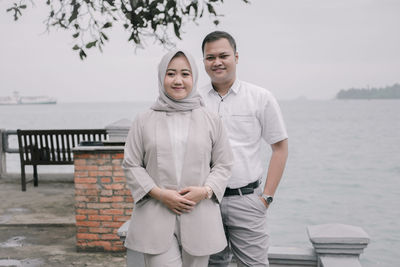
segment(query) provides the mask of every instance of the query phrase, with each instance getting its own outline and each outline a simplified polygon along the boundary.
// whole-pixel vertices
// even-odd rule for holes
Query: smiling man
[[[212,82],[204,87],[200,91],[208,109],[212,110],[220,115],[227,131],[234,156],[234,164],[231,177],[220,206],[226,235],[228,240],[228,247],[223,251],[210,257],[209,266],[228,266],[233,253],[238,260],[238,266],[268,266],[268,259],[269,235],[267,229],[267,210],[272,202],[283,173],[288,153],[287,133],[278,103],[272,94],[267,90],[258,86],[237,79],[236,68],[239,57],[236,47],[236,42],[230,34],[220,31],[216,31],[207,35],[203,40],[202,47],[205,69]],[[269,164],[262,161],[262,144],[263,140],[271,146],[272,152]],[[262,175],[268,166],[268,170],[265,186],[261,188]]]

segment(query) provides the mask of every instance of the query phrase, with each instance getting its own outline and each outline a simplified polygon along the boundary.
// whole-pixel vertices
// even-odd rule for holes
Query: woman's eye
[[[184,73],[182,75],[186,77],[191,75],[189,74],[191,73]]]
[[[175,75],[174,74],[173,72],[169,72],[168,74],[167,72],[167,76],[171,77]]]

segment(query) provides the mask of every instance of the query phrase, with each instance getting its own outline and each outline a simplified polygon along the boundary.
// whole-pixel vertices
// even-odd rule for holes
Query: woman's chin
[[[175,94],[173,95],[169,95],[172,99],[177,101],[182,100],[188,95],[186,94]]]

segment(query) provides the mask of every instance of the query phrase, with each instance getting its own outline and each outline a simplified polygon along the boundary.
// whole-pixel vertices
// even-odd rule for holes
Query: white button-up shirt
[[[279,106],[274,96],[267,90],[258,86],[242,81],[236,80],[226,95],[221,97],[213,88],[211,83],[203,88],[199,91],[203,98],[208,109],[219,114],[223,122],[228,134],[234,157],[234,165],[232,171],[232,175],[228,183],[228,188],[239,188],[260,179],[264,171],[268,164],[262,160],[262,147],[261,143],[263,139],[269,144],[273,144],[288,138],[286,129]]]

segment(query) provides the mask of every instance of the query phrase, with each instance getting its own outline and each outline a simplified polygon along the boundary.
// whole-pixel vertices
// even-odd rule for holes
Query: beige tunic
[[[222,199],[228,179],[230,176],[233,159],[226,133],[219,118],[204,108],[200,108],[192,111],[180,184],[177,183],[174,159],[171,155],[172,149],[165,112],[151,110],[138,116],[130,130],[127,139],[123,167],[125,171],[128,185],[132,193],[135,203],[125,245],[130,249],[151,254],[157,254],[165,252],[171,245],[177,216],[160,202],[148,196],[147,193],[156,185],[161,188],[179,190],[188,186],[199,186],[210,185],[218,201]],[[199,202],[192,211],[181,215],[180,225],[182,246],[189,253],[195,256],[200,256],[212,254],[222,250],[227,245],[226,241],[218,202],[213,199],[207,199]]]

